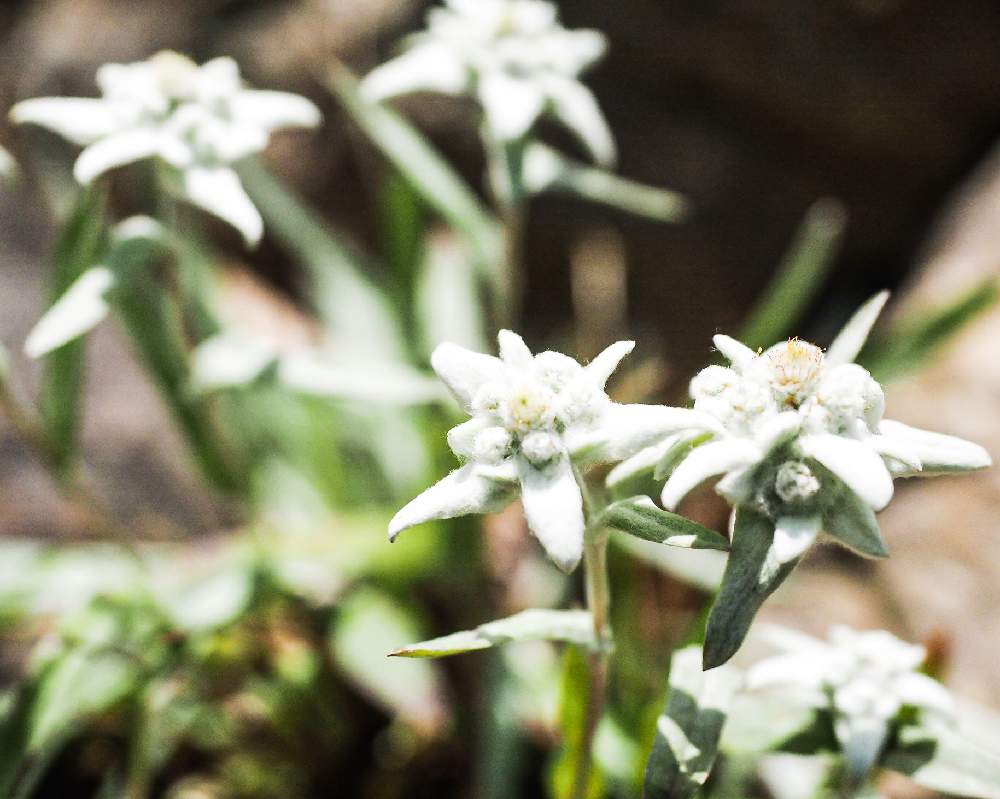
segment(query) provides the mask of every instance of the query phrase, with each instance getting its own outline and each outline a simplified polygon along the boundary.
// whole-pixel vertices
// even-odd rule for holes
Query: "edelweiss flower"
[[[475,353],[453,344],[440,344],[432,355],[432,366],[472,418],[449,431],[447,443],[464,464],[405,506],[388,526],[391,541],[404,529],[429,520],[500,511],[520,494],[530,529],[559,567],[570,571],[581,558],[585,526],[582,498],[575,468],[590,462],[620,460],[670,432],[701,423],[712,424],[695,411],[657,406],[616,404],[609,399],[603,387],[623,357],[631,351],[635,343],[623,341],[610,346],[585,367],[563,354],[549,351],[533,355],[520,336],[505,329],[499,333],[500,358]]]
[[[953,715],[953,701],[949,692],[938,682],[917,670],[926,658],[924,647],[906,643],[884,631],[856,631],[843,625],[831,628],[828,643],[794,631],[780,628],[767,628],[765,634],[784,653],[757,663],[747,674],[747,688],[751,690],[769,688],[796,691],[803,702],[832,713],[835,734],[849,765],[856,775],[864,776],[878,760],[894,724],[905,706],[947,718]]]
[[[279,128],[316,126],[320,120],[319,110],[306,99],[290,93],[245,89],[236,62],[229,58],[216,58],[200,66],[184,56],[171,52],[161,52],[147,61],[129,64],[105,64],[96,72],[101,98],[36,98],[19,103],[10,111],[13,122],[39,124],[84,147],[73,170],[79,183],[88,184],[110,169],[155,156],[167,165],[173,186],[185,199],[238,228],[249,244],[255,244],[262,234],[262,221],[231,166],[237,161],[266,147],[271,132]]]
[[[782,565],[797,560],[823,531],[864,555],[887,555],[873,513],[883,509],[893,496],[893,477],[936,474],[984,468],[992,462],[984,449],[965,440],[915,429],[883,417],[885,398],[881,387],[864,368],[852,363],[888,296],[882,292],[862,307],[826,353],[813,344],[795,338],[758,353],[728,336],[716,335],[713,342],[732,366],[708,366],[692,380],[690,389],[696,410],[716,421],[716,428],[704,427],[635,457],[637,465],[680,451],[680,459],[662,490],[663,505],[672,511],[691,490],[708,478],[723,475],[716,488],[734,507],[745,506],[772,519],[775,527],[774,541],[759,578],[766,583]]]
[[[612,136],[592,93],[577,80],[579,75],[603,55],[607,42],[601,32],[590,30],[569,31],[558,24],[556,6],[542,0],[446,0],[446,5],[428,13],[428,30],[410,37],[405,53],[370,72],[361,87],[370,100],[378,100],[406,93],[425,90],[450,94],[473,94],[482,106],[490,133],[500,141],[514,141],[523,138],[541,114],[550,113],[576,135],[598,163],[609,166],[616,159]]]

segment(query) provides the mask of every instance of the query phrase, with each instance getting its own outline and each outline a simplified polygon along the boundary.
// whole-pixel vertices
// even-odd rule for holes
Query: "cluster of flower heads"
[[[86,185],[113,168],[154,157],[166,167],[172,186],[183,198],[236,227],[250,245],[258,241],[262,233],[262,219],[244,190],[232,164],[265,148],[272,132],[280,128],[317,126],[321,120],[318,109],[307,99],[290,93],[245,88],[235,61],[226,57],[216,58],[200,66],[181,54],[163,51],[146,61],[128,64],[106,64],[98,69],[96,78],[101,98],[35,98],[16,104],[10,113],[13,122],[38,124],[85,148],[75,163],[74,173],[79,182]]]
[[[464,464],[405,506],[390,523],[390,537],[394,539],[402,530],[429,520],[500,510],[520,495],[529,526],[553,560],[563,569],[573,569],[582,555],[585,526],[582,494],[575,469],[587,463],[617,461],[657,439],[694,423],[692,410],[611,402],[604,386],[617,365],[633,349],[633,342],[616,342],[585,366],[560,353],[548,351],[533,355],[520,336],[505,330],[499,333],[500,358],[477,353],[452,344],[441,344],[432,355],[432,366],[472,418],[449,431],[448,444]]]
[[[747,673],[747,688],[751,690],[776,689],[795,692],[800,701],[832,715],[835,734],[849,766],[862,778],[876,764],[903,709],[910,708],[950,721],[954,713],[954,702],[949,692],[938,682],[918,670],[927,658],[923,646],[906,643],[885,631],[857,631],[845,626],[835,626],[830,630],[828,642],[783,628],[765,628],[764,634],[782,653],[755,664]]]
[[[725,335],[714,336],[715,347],[730,361],[730,367],[708,365],[690,383],[694,408],[708,422],[635,457],[637,467],[666,458],[673,464],[661,494],[664,507],[673,510],[689,492],[707,479],[721,476],[715,489],[735,507],[745,507],[769,518],[774,523],[774,541],[760,574],[760,582],[770,581],[782,566],[799,558],[823,531],[863,555],[886,556],[874,514],[886,507],[893,494],[893,478],[984,468],[991,460],[983,448],[961,439],[919,430],[883,418],[885,401],[881,385],[854,360],[888,295],[883,292],[864,305],[826,353],[815,345],[795,338],[758,352]],[[611,476],[612,482],[631,471],[627,463]]]
[[[513,141],[523,138],[541,115],[550,114],[574,133],[598,163],[609,166],[615,159],[614,141],[593,94],[578,80],[581,73],[603,55],[607,45],[604,35],[594,30],[568,30],[558,23],[556,6],[542,0],[446,0],[445,6],[430,10],[427,30],[409,37],[404,53],[371,71],[362,84],[363,92],[374,101],[419,90],[475,97],[482,107],[488,131],[498,141]]]

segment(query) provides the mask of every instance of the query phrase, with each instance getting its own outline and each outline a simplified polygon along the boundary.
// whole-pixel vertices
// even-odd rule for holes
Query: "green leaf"
[[[692,549],[713,549],[727,551],[730,544],[725,537],[678,514],[661,509],[647,496],[635,496],[612,503],[602,513],[599,520],[601,524],[627,533],[641,539],[667,545]]]
[[[524,156],[524,185],[531,193],[560,192],[574,195],[639,216],[663,222],[679,222],[687,216],[689,208],[687,199],[678,192],[649,186],[616,175],[605,170],[570,159],[548,146],[538,143],[531,143]]]
[[[823,486],[826,503],[823,513],[823,530],[840,543],[864,556],[873,557],[889,557],[888,549],[882,537],[874,511],[849,488],[831,472],[817,462],[810,461],[809,467],[818,475]]]
[[[937,309],[922,308],[908,314],[893,325],[885,335],[871,342],[862,355],[860,362],[881,382],[898,379],[923,367],[950,340],[972,321],[994,305],[1000,293],[1000,285],[995,277],[991,277]]]
[[[538,640],[549,640],[567,642],[589,647],[594,643],[593,624],[590,612],[581,610],[561,610],[529,609],[507,618],[483,624],[473,630],[463,631],[393,650],[391,656],[415,658],[436,658],[486,649],[513,641]]]
[[[880,766],[901,772],[922,786],[945,793],[980,799],[1000,799],[1000,753],[983,748],[954,729],[943,724],[936,724],[932,727],[906,726],[900,730],[896,744],[883,758]]]
[[[854,362],[867,341],[871,331],[889,298],[889,291],[881,291],[866,301],[861,307],[857,309],[833,341],[827,351],[825,360],[830,366]]]
[[[827,275],[835,260],[847,221],[846,209],[838,200],[826,198],[817,201],[807,211],[792,243],[779,265],[776,273],[755,304],[738,338],[753,347],[770,345],[790,334],[796,323],[822,290]]]
[[[728,661],[741,645],[758,610],[768,596],[775,591],[796,565],[798,558],[781,566],[770,579],[762,583],[759,576],[774,538],[774,524],[766,517],[742,506],[737,509],[731,550],[720,589],[708,619],[704,652],[704,667],[710,670]]]
[[[730,704],[740,683],[739,673],[730,668],[720,668],[708,673],[701,670],[702,653],[700,647],[695,646],[675,651],[672,659],[669,681],[670,690],[665,711],[658,719],[656,736],[645,773],[645,799],[691,799],[707,779],[717,756],[718,743]]]
[[[360,360],[370,357],[392,361],[403,360],[407,351],[407,344],[399,322],[386,296],[368,277],[371,267],[359,251],[334,232],[315,212],[303,203],[277,178],[256,162],[249,161],[240,166],[240,176],[249,194],[265,220],[269,234],[275,237],[299,262],[307,275],[307,293],[325,324],[331,343]]]
[[[77,451],[80,420],[85,349],[85,339],[76,339],[46,355],[44,376],[39,399],[42,423],[48,435],[49,455],[56,470],[64,475],[72,466]],[[105,238],[105,197],[98,188],[89,188],[80,193],[74,208],[60,231],[53,256],[53,272],[51,278],[50,295],[53,302],[57,301],[86,271],[97,264],[103,250]]]
[[[130,337],[132,345],[145,365],[193,452],[204,474],[217,488],[230,493],[238,493],[246,489],[245,465],[240,463],[231,440],[224,438],[207,400],[190,391],[190,365],[186,339],[181,320],[182,312],[157,279],[156,268],[176,256],[165,231],[154,220],[144,217],[132,217],[115,227],[106,263],[115,275],[115,284],[108,299]]]
[[[496,280],[498,263],[502,255],[502,245],[499,225],[466,184],[414,128],[385,105],[369,103],[360,96],[356,78],[344,67],[336,67],[330,77],[330,88],[360,128],[432,207],[464,238],[476,255],[476,261],[489,279]]]
[[[604,795],[602,774],[591,765],[588,769],[582,761],[590,761],[591,754],[586,745],[588,739],[587,728],[590,721],[589,704],[596,699],[592,694],[593,686],[591,666],[584,651],[574,646],[568,646],[564,653],[559,718],[559,726],[562,736],[559,752],[553,764],[550,779],[551,795],[557,799],[598,799]],[[576,785],[577,778],[586,773],[586,784]]]
[[[354,592],[341,602],[330,633],[329,641],[335,662],[350,682],[377,704],[427,733],[434,733],[445,720],[444,686],[436,665],[425,661],[404,661],[388,658],[385,654],[398,640],[417,637],[419,627],[408,611],[387,595],[374,589],[364,588]]]

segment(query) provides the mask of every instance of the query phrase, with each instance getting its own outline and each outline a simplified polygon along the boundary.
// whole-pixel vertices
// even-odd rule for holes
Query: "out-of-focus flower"
[[[501,510],[520,494],[529,526],[554,562],[566,571],[575,567],[582,554],[585,525],[583,503],[576,468],[586,463],[618,461],[672,431],[701,422],[696,411],[658,406],[617,404],[604,391],[606,381],[635,343],[624,341],[611,345],[585,367],[561,353],[547,351],[534,356],[519,335],[505,330],[499,333],[500,358],[473,352],[452,344],[441,344],[431,356],[434,369],[472,418],[449,431],[447,443],[464,464],[402,508],[389,524],[391,540],[403,530],[426,521]]]
[[[732,365],[706,367],[690,382],[694,408],[715,421],[717,427],[696,429],[683,438],[660,445],[660,457],[668,457],[680,447],[681,457],[662,490],[663,506],[673,510],[688,492],[710,477],[722,476],[715,489],[735,507],[747,507],[770,518],[775,526],[774,541],[759,578],[766,583],[782,565],[798,559],[823,531],[860,553],[871,556],[886,556],[874,513],[886,507],[893,494],[893,478],[981,469],[992,463],[984,448],[961,439],[916,429],[884,418],[884,395],[880,384],[854,360],[888,295],[884,292],[862,307],[826,353],[813,344],[793,338],[759,353],[726,335],[715,335],[714,344]]]
[[[770,688],[796,694],[801,701],[832,713],[835,733],[850,769],[859,777],[864,776],[877,763],[891,731],[905,706],[946,718],[953,714],[953,698],[941,684],[917,670],[927,657],[923,647],[906,643],[885,631],[857,631],[842,625],[831,628],[828,642],[784,628],[767,628],[765,634],[783,653],[758,663],[748,671],[746,686],[751,690]]]
[[[33,123],[49,129],[83,148],[73,171],[79,183],[88,184],[107,171],[145,158],[158,158],[165,166],[173,189],[190,202],[235,226],[251,246],[261,238],[263,223],[232,167],[235,162],[265,148],[271,133],[279,128],[317,126],[321,120],[318,109],[307,99],[290,93],[245,88],[235,61],[227,57],[213,59],[200,66],[183,55],[162,51],[145,62],[103,65],[96,74],[101,98],[37,98],[19,102],[10,112],[15,123]]]
[[[482,107],[491,136],[502,142],[522,139],[542,114],[550,114],[575,134],[597,162],[607,166],[615,161],[615,146],[608,126],[592,93],[579,80],[580,74],[602,56],[607,46],[604,35],[594,30],[567,30],[558,22],[556,6],[542,0],[446,0],[445,7],[433,9],[428,15],[428,29],[409,38],[404,53],[371,71],[361,86],[369,99],[377,100],[416,91],[474,95]]]

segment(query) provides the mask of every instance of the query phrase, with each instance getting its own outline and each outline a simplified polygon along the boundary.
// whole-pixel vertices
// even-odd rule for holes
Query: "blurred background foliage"
[[[915,286],[864,356],[908,421],[944,415],[937,428],[995,445],[998,372],[988,346],[995,313],[997,167],[989,153],[1000,129],[1000,7],[988,1],[868,0],[688,2],[568,0],[560,5],[566,25],[605,30],[611,51],[590,79],[620,143],[622,176],[681,192],[688,204],[659,205],[658,220],[616,209],[607,185],[587,199],[586,180],[531,199],[520,246],[519,298],[503,297],[501,232],[485,184],[474,109],[462,102],[415,95],[380,111],[360,104],[343,65],[360,75],[386,57],[399,36],[418,27],[427,4],[402,0],[182,1],[49,0],[3,4],[0,106],[37,95],[92,95],[95,67],[174,48],[199,60],[230,53],[254,85],[305,93],[325,111],[320,132],[285,134],[240,174],[267,221],[263,246],[246,253],[234,232],[184,208],[139,232],[102,224],[102,214],[150,213],[150,174],[129,167],[100,191],[79,196],[69,180],[73,150],[41,131],[0,132],[22,167],[22,179],[0,192],[0,336],[10,353],[0,454],[0,619],[3,623],[0,795],[26,797],[565,796],[587,675],[577,651],[536,641],[444,661],[386,659],[389,650],[529,608],[579,604],[579,578],[558,574],[527,535],[518,512],[430,525],[389,546],[384,531],[392,511],[453,464],[443,434],[456,416],[426,372],[428,352],[441,339],[488,350],[496,323],[507,319],[532,342],[589,358],[615,337],[635,337],[641,346],[612,392],[623,401],[678,401],[720,329],[762,346],[794,333],[825,343],[861,299],[883,287]],[[890,626],[916,640],[928,637],[967,695],[997,705],[1000,691],[992,657],[998,634],[995,558],[979,558],[999,491],[989,475],[887,513],[887,538],[901,558],[877,566],[825,551],[810,558],[809,588],[793,580],[772,613],[810,626],[834,620]],[[671,649],[694,636],[721,569],[719,552],[673,552],[622,537],[612,549],[613,623],[618,639],[608,714],[598,733],[594,795],[636,796],[663,698]],[[99,252],[117,277],[112,322],[36,365],[19,355],[26,331]],[[736,757],[722,768],[711,796],[782,796],[774,786],[750,782]],[[268,366],[254,372],[226,342],[268,342]],[[697,518],[722,530],[725,511],[708,493],[692,505]],[[294,367],[303,348],[324,353],[320,363]],[[213,385],[212,355],[235,371]],[[568,136],[545,128],[546,140],[573,153]]]

